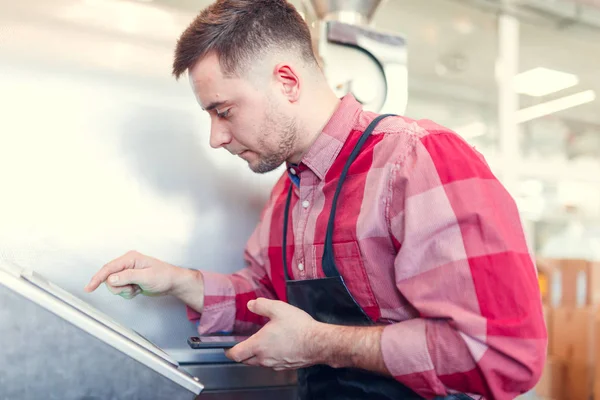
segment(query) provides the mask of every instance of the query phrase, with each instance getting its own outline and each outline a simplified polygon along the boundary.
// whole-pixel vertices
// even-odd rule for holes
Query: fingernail
[[[119,278],[118,275],[112,275],[109,279],[109,280],[111,283],[115,283],[118,282]]]

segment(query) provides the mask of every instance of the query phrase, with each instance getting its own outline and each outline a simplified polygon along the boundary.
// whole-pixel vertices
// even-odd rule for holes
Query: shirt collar
[[[302,159],[300,163],[305,165],[313,171],[319,179],[323,180],[328,170],[331,166],[336,158],[354,126],[356,126],[356,121],[362,110],[361,104],[356,100],[352,94],[347,94],[342,98],[340,103],[330,119]]]

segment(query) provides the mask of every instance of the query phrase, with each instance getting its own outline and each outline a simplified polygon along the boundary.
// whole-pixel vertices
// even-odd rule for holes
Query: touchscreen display
[[[21,277],[42,290],[66,303],[76,309],[116,332],[148,350],[172,365],[179,366],[178,362],[153,343],[135,331],[129,328],[124,326],[106,314],[50,281],[38,273],[31,270],[21,269]]]

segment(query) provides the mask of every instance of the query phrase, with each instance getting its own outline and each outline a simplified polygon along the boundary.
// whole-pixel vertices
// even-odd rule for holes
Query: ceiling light
[[[576,75],[541,67],[538,67],[516,75],[514,79],[514,85],[516,93],[525,94],[530,96],[539,97],[544,96],[576,85],[580,82]]]
[[[570,108],[591,102],[596,99],[596,93],[592,90],[587,90],[575,94],[557,99],[519,110],[516,114],[517,123],[522,123],[537,118],[564,110]]]
[[[453,23],[454,28],[461,34],[466,35],[470,34],[474,31],[474,26],[471,20],[467,17],[463,16],[463,17],[456,18]]]

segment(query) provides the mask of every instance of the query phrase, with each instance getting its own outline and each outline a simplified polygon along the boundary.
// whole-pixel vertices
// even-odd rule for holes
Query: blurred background
[[[0,257],[35,270],[157,343],[179,359],[187,358],[185,338],[196,333],[180,304],[168,298],[125,301],[102,289],[90,295],[82,288],[100,266],[132,249],[184,267],[231,272],[242,267],[242,250],[279,172],[255,176],[241,160],[208,146],[209,119],[196,103],[186,79],[175,81],[170,73],[175,41],[208,0],[0,0]],[[558,326],[580,318],[588,345],[583,353],[598,351],[594,293],[600,294],[596,261],[600,261],[600,84],[600,0],[389,0],[365,2],[378,6],[363,26],[404,39],[400,68],[391,73],[405,102],[392,110],[416,119],[431,119],[458,132],[480,151],[517,201],[530,246],[536,254],[548,320],[552,313]],[[565,389],[552,385],[573,382],[569,365],[585,368],[575,386],[585,391],[565,398],[589,398],[593,390],[595,359],[573,356],[574,339],[564,332],[556,337],[558,351],[549,358],[548,376],[534,396],[559,399]],[[336,67],[334,50],[322,53],[329,80],[342,95],[347,80],[379,82],[367,66],[348,71]],[[292,0],[308,21],[313,18],[307,1]],[[567,300],[571,273],[576,273],[573,302]]]

